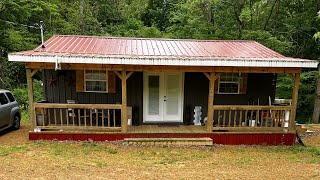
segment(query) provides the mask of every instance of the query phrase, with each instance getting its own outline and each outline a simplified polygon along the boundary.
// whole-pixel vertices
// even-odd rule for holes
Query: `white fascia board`
[[[134,57],[130,58],[124,57],[125,58],[113,57],[99,57],[95,56],[89,57],[81,56],[83,57],[69,56],[45,56],[21,55],[9,54],[9,61],[24,62],[32,62],[55,63],[58,61],[60,63],[71,63],[94,64],[107,64],[130,65],[157,65],[180,66],[221,66],[244,67],[290,67],[313,68],[317,68],[318,64],[318,61],[312,60],[303,60],[299,59],[295,60],[281,59],[272,59],[268,60],[264,59],[219,59],[195,59],[161,58],[138,58]]]

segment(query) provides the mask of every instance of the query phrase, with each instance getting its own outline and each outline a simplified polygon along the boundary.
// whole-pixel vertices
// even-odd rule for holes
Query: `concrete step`
[[[124,142],[129,144],[148,145],[191,145],[208,146],[213,145],[213,142],[211,138],[126,138],[125,137]]]

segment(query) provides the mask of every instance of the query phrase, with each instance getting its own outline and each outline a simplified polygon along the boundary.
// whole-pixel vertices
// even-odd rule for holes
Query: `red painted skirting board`
[[[112,134],[110,133],[101,134],[93,133],[77,133],[45,132],[29,132],[29,140],[64,140],[85,141],[89,140],[96,141],[113,141],[122,140],[125,138],[187,138],[208,137],[213,139],[213,144],[238,145],[293,145],[295,142],[295,138],[296,138],[294,133],[238,133],[212,133],[202,134],[170,133],[159,133],[155,134],[149,133],[125,133],[127,134],[117,133]]]

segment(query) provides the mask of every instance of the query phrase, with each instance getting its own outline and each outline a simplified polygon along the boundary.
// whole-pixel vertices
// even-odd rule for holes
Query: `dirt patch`
[[[31,129],[31,128],[30,124],[26,123],[22,123],[22,124],[19,130],[15,130],[9,129],[4,131],[0,133],[0,144],[3,145],[12,145],[26,143],[29,141],[28,138],[28,133]]]

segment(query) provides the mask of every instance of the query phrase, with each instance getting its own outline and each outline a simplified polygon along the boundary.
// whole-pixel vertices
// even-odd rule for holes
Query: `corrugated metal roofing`
[[[128,38],[106,37],[80,36],[60,35],[56,35],[45,42],[45,49],[39,46],[32,51],[17,53],[18,54],[32,54],[37,55],[46,53],[59,55],[62,54],[72,54],[76,55],[79,54],[111,56],[123,56],[127,57],[134,56],[139,56],[140,58],[153,56],[157,57],[184,58],[211,58],[215,57],[232,58],[283,58],[284,56],[254,41],[226,40],[190,40],[162,39],[140,38]]]
[[[234,40],[193,40],[171,39],[139,38],[104,37],[90,36],[65,35],[55,35],[45,42],[45,48],[39,46],[33,50],[21,52],[13,53],[9,55],[9,60],[27,62],[52,62],[59,61],[62,63],[91,63],[114,64],[131,64],[154,65],[198,65],[202,66],[206,65],[213,66],[251,66],[274,67],[286,67],[286,62],[291,63],[287,67],[316,67],[318,62],[314,61],[292,58],[288,58],[254,41]],[[55,60],[51,57],[61,57],[62,60]]]

